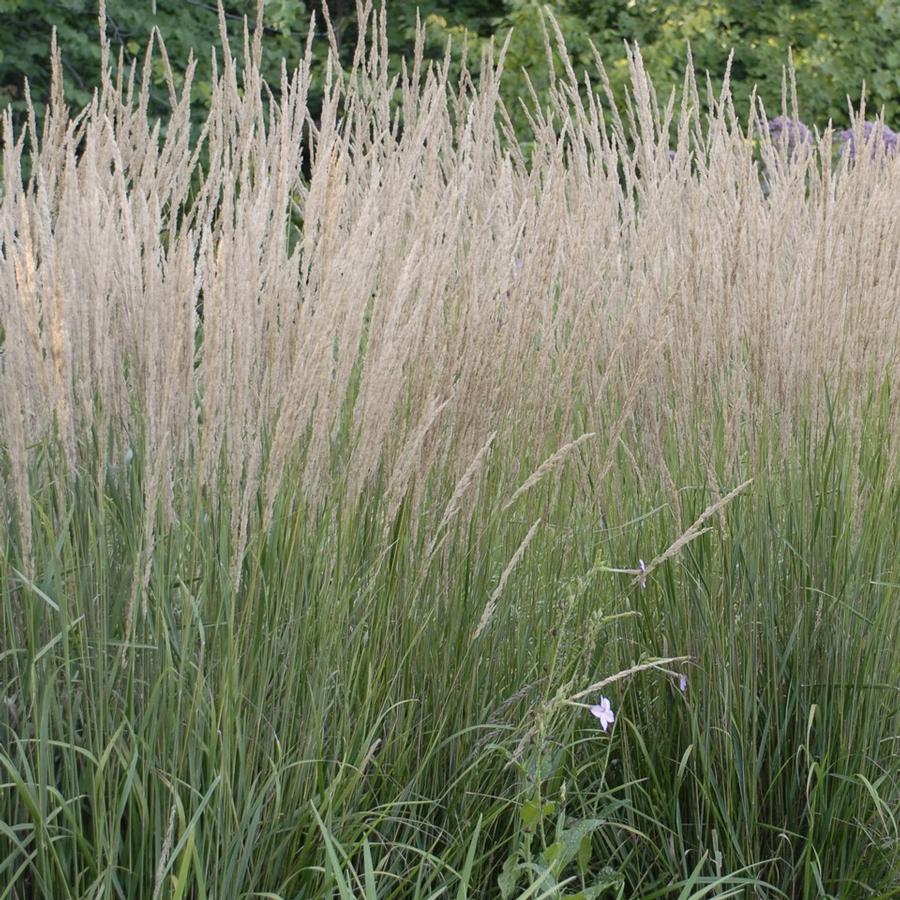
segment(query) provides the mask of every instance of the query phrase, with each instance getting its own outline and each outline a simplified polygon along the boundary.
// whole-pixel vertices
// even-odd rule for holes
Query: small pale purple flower
[[[639,570],[641,577],[641,586],[642,590],[646,590],[646,575],[647,571],[645,563],[643,559],[639,559]]]
[[[601,696],[599,704],[590,707],[590,713],[598,719],[604,732],[606,732],[609,725],[615,721],[615,715],[611,708],[611,704],[608,698]]]
[[[688,678],[686,674],[680,674],[678,681],[678,685],[679,689],[682,693],[686,692],[688,685]]]
[[[876,122],[867,121],[862,124],[862,138],[863,144],[871,142],[871,159],[875,158],[878,151],[879,141],[883,146],[885,155],[888,156],[897,152],[900,147],[900,136],[885,125],[883,126]],[[850,160],[855,160],[857,156],[856,135],[852,127],[838,132],[837,137],[842,144],[841,153],[848,153]],[[880,134],[876,131],[880,128]]]

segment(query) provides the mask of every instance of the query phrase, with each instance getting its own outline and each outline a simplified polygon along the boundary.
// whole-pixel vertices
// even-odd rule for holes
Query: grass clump
[[[831,135],[816,136],[808,153],[781,155],[758,114],[738,123],[726,87],[707,122],[689,69],[679,111],[657,98],[635,53],[631,102],[624,119],[570,71],[559,74],[550,109],[534,108],[530,158],[512,140],[498,90],[504,51],[458,85],[416,60],[400,83],[388,82],[382,18],[364,10],[373,37],[348,73],[332,58],[321,120],[306,112],[311,54],[283,76],[277,103],[259,76],[259,37],[249,37],[240,74],[226,45],[203,134],[191,136],[188,82],[163,133],[145,117],[148,80],[108,74],[92,106],[73,117],[57,87],[43,130],[16,135],[6,114],[0,228],[0,476],[5,491],[0,530],[0,897],[789,897],[887,897],[898,888],[900,491],[898,480],[898,159],[860,154],[832,166]],[[605,696],[615,721],[590,715]]]

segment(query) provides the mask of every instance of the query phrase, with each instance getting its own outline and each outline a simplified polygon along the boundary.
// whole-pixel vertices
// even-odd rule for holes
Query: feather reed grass
[[[790,157],[770,138],[758,103],[740,118],[727,84],[704,105],[690,64],[679,97],[657,98],[636,49],[629,57],[633,88],[624,111],[613,106],[602,62],[579,83],[552,20],[546,38],[562,51],[548,106],[532,105],[530,146],[515,142],[499,92],[505,47],[486,53],[478,77],[421,59],[392,74],[382,13],[360,3],[359,44],[350,71],[328,54],[320,115],[309,112],[313,45],[270,86],[260,78],[261,28],[217,53],[208,120],[191,132],[191,71],[176,85],[158,32],[141,68],[126,70],[102,44],[102,86],[86,110],[65,106],[59,48],[52,46],[53,94],[40,128],[34,112],[21,132],[3,112],[0,217],[0,897],[397,897],[468,896],[751,897],[888,896],[898,886],[900,404],[900,157],[833,157],[830,129]],[[607,735],[576,703],[607,688],[617,719]],[[149,120],[146,100],[159,62],[173,109],[165,123]],[[659,546],[647,587],[608,578]],[[691,660],[690,682],[680,689],[673,665]]]

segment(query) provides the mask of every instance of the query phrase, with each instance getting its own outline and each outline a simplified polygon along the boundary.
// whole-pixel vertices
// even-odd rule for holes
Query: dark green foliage
[[[501,39],[513,28],[506,68],[504,91],[516,129],[523,132],[526,121],[517,101],[530,95],[522,71],[527,72],[540,98],[545,99],[551,81],[545,49],[543,12],[548,9],[560,24],[576,74],[588,71],[596,83],[591,42],[598,48],[617,94],[628,78],[624,41],[638,42],[646,66],[662,96],[681,84],[689,43],[698,71],[708,70],[717,84],[734,49],[731,77],[737,102],[745,101],[755,84],[771,116],[781,110],[782,76],[788,49],[793,49],[801,114],[806,121],[824,127],[830,117],[838,125],[847,125],[847,96],[857,102],[865,81],[869,109],[884,110],[889,125],[900,115],[900,6],[889,0],[793,0],[555,0],[547,5],[528,0],[423,0],[417,11],[427,27],[425,55],[440,60],[448,38],[459,51],[467,33],[469,67],[477,72],[482,45],[495,35]],[[86,105],[98,80],[100,60],[95,0],[0,0],[0,104],[10,103],[18,117],[25,112],[24,77],[28,78],[39,115],[49,88],[49,41],[54,27],[63,51],[67,97],[74,106]],[[160,30],[179,79],[192,49],[200,61],[194,84],[195,114],[200,119],[210,88],[210,50],[220,39],[215,0],[108,0],[108,30],[114,56],[121,50],[126,65],[140,60],[154,26]],[[315,57],[322,63],[328,51],[321,1],[264,0],[263,69],[276,88],[283,59],[291,70],[303,51],[312,14],[316,17]],[[416,3],[389,4],[388,37],[395,65],[413,50],[417,10]],[[336,44],[345,64],[351,60],[357,37],[355,0],[333,0],[329,6]],[[228,32],[235,51],[240,51],[245,16],[253,27],[257,0],[226,0],[223,4]],[[168,108],[162,61],[154,61],[154,113],[161,114]],[[314,114],[317,106],[317,85],[310,102]],[[458,70],[462,61],[457,51],[453,67]]]
[[[20,114],[25,110],[24,77],[28,78],[39,113],[50,87],[49,46],[51,32],[55,27],[63,55],[67,99],[76,106],[86,105],[99,81],[100,61],[96,0],[0,0],[0,96],[4,96]],[[176,74],[176,88],[180,86],[191,51],[199,60],[193,87],[197,118],[202,117],[210,89],[210,49],[219,43],[219,22],[215,0],[109,0],[107,7],[107,30],[114,62],[120,51],[126,67],[136,62],[139,68],[153,29],[159,28]],[[290,0],[276,0],[266,3],[264,53],[267,74],[277,86],[282,58],[293,69],[302,50],[309,17],[304,5]],[[234,52],[240,52],[245,15],[252,29],[256,13],[256,0],[228,0],[223,4],[227,29]],[[153,111],[159,115],[169,108],[162,61],[156,56],[153,63]],[[328,52],[324,41],[318,51]]]

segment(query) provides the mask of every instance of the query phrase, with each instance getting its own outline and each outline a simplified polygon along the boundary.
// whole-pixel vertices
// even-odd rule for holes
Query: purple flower
[[[599,704],[590,707],[590,713],[598,719],[604,732],[606,732],[609,725],[615,721],[615,715],[611,708],[610,700],[602,695]]]
[[[645,563],[643,559],[639,559],[639,570],[641,577],[641,586],[642,590],[646,590],[646,575],[647,571]]]
[[[763,131],[768,134],[773,144],[780,147],[784,141],[789,155],[792,155],[801,148],[808,148],[812,143],[813,139],[809,128],[798,118],[793,119],[779,116],[762,124]]]
[[[688,678],[686,674],[680,674],[678,681],[678,685],[679,689],[682,693],[686,692],[688,685]]]
[[[897,152],[900,136],[885,125],[884,127],[879,122],[865,121],[862,126],[862,137],[863,145],[871,142],[871,158],[875,159],[878,151],[879,143],[883,146],[885,155],[890,155]],[[838,132],[837,137],[842,144],[841,154],[848,153],[851,160],[855,160],[857,156],[856,135],[854,128],[850,128]]]

